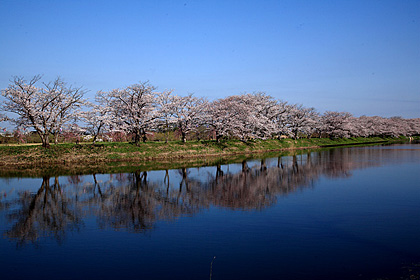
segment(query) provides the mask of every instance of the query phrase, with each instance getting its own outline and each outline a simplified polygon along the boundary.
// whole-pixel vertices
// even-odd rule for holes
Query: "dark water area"
[[[306,153],[301,155],[245,161],[233,164],[195,168],[183,168],[175,170],[138,171],[133,173],[33,178],[0,178],[0,279],[300,279],[419,279],[420,265],[420,145],[399,145],[341,148]]]

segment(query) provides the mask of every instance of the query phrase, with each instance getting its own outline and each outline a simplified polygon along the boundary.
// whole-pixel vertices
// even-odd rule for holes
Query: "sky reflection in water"
[[[335,149],[279,158],[273,158],[212,167],[115,174],[99,174],[30,179],[0,179],[0,227],[2,234],[0,259],[5,278],[30,278],[56,277],[72,279],[77,278],[112,278],[195,279],[208,278],[211,261],[215,255],[212,279],[310,279],[372,279],[380,277],[401,277],[405,272],[403,266],[420,262],[420,145],[394,145]]]

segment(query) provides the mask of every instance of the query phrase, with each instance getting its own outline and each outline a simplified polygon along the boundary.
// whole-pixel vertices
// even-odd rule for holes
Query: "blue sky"
[[[420,117],[420,1],[351,0],[344,1],[98,1],[39,1],[0,0],[0,88],[5,89],[14,75],[29,77],[42,73],[46,82],[60,75],[69,83],[86,88],[90,98],[99,90],[109,90],[148,80],[160,90],[173,89],[180,95],[191,93],[211,100],[245,92],[263,91],[281,100],[316,108],[321,113],[327,110],[349,112],[355,115],[401,116],[407,118]]]

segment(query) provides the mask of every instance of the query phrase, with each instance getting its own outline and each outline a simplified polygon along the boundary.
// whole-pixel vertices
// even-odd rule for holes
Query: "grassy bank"
[[[181,166],[201,166],[222,163],[235,159],[236,161],[254,157],[264,157],[263,153],[275,153],[295,151],[303,149],[378,143],[400,141],[406,139],[377,138],[324,139],[315,138],[311,139],[300,139],[296,140],[288,139],[244,142],[231,140],[218,143],[214,141],[193,141],[184,143],[177,141],[167,143],[161,142],[152,142],[142,143],[138,146],[130,143],[102,143],[94,145],[88,143],[76,144],[62,144],[52,145],[50,149],[45,149],[38,145],[26,145],[0,146],[0,176],[18,176],[31,173],[39,175],[41,170],[54,174],[58,173],[62,174],[96,172],[121,172],[133,168],[140,168],[144,170],[174,168]]]

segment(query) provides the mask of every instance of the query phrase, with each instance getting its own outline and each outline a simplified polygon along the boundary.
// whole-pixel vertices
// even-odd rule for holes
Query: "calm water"
[[[98,174],[49,178],[0,178],[0,279],[253,279],[396,279],[417,273],[420,263],[420,145],[393,145],[336,149],[279,158],[273,158],[212,167],[114,174]]]

